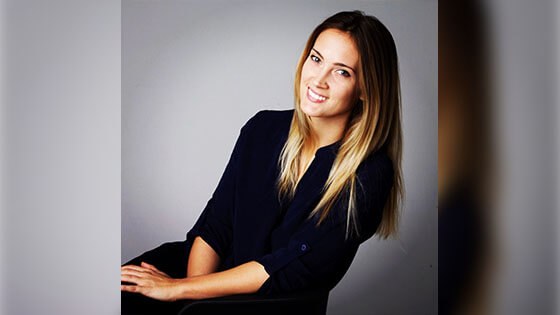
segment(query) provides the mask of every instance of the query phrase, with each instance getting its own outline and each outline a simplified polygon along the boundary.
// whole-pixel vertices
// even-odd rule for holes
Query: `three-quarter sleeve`
[[[380,223],[384,206],[392,186],[393,170],[391,162],[385,154],[376,154],[360,166],[357,173],[359,182],[357,186],[356,205],[359,234],[352,237],[347,237],[346,224],[347,201],[340,197],[326,220],[317,227],[315,217],[308,220],[291,238],[287,246],[274,251],[255,260],[263,265],[269,276],[259,290],[259,294],[270,294],[292,292],[302,290],[324,288],[331,289],[338,283],[348,269],[361,243],[371,237],[375,232]]]
[[[215,252],[222,258],[226,257],[230,250],[232,238],[232,220],[235,202],[236,190],[236,175],[240,167],[239,162],[244,149],[247,135],[256,116],[255,114],[242,128],[224,172],[216,188],[202,213],[193,227],[187,234],[187,239],[191,244],[198,235],[215,250]]]

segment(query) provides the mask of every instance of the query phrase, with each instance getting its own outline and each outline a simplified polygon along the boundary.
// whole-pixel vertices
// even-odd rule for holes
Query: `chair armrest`
[[[259,315],[265,314],[270,315],[302,314],[317,315],[324,315],[326,312],[329,292],[319,291],[303,292],[294,294],[270,296],[250,295],[236,295],[217,298],[192,301],[188,301],[178,315],[209,315],[230,314]]]

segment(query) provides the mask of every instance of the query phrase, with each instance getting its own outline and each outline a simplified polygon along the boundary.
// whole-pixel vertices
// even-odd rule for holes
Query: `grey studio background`
[[[393,34],[399,55],[402,90],[404,142],[403,166],[406,186],[406,198],[398,239],[383,241],[371,239],[362,245],[348,273],[330,295],[328,314],[437,314],[437,70],[437,1],[309,1],[138,1],[124,0],[122,7],[122,263],[164,242],[184,239],[210,197],[224,169],[241,126],[260,109],[293,109],[293,80],[296,63],[309,34],[325,18],[339,11],[359,9],[379,18]]]

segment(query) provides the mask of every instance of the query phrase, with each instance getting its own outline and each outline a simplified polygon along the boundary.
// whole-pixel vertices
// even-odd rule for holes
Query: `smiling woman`
[[[326,124],[335,120],[347,121],[353,104],[357,102],[358,95],[356,70],[359,60],[359,55],[353,39],[347,33],[334,29],[327,29],[319,35],[309,56],[305,61],[301,72],[300,93],[300,104],[302,111],[314,121],[322,121]]]
[[[313,31],[301,56],[296,72],[294,111],[260,111],[243,126],[230,159],[214,193],[185,241],[165,244],[132,260],[121,268],[122,313],[150,312],[159,314],[176,312],[179,300],[202,299],[237,294],[255,293],[268,296],[313,290],[330,291],[342,278],[350,266],[360,244],[376,234],[381,238],[387,238],[396,232],[398,215],[403,193],[401,162],[402,141],[400,115],[400,88],[396,48],[391,34],[379,20],[357,11],[337,13],[323,22]]]

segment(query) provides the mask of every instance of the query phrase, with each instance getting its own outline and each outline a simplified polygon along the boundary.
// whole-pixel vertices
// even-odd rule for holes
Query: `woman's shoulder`
[[[270,126],[285,125],[290,123],[293,115],[294,110],[293,109],[289,110],[262,110],[258,112],[252,117],[251,117],[247,123],[253,126]]]
[[[247,134],[255,135],[259,137],[267,135],[281,135],[287,132],[290,126],[294,110],[261,110],[251,117],[243,127],[243,131]]]
[[[362,162],[358,168],[357,172],[358,178],[362,181],[375,182],[384,181],[392,181],[394,172],[393,163],[391,159],[387,153],[383,150],[379,150],[372,153]]]

